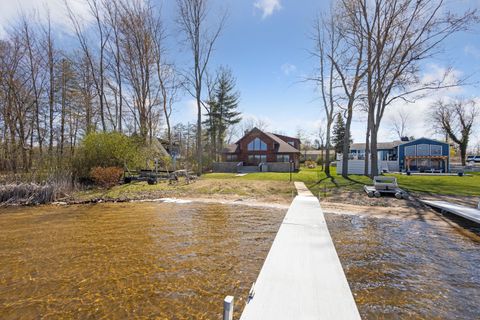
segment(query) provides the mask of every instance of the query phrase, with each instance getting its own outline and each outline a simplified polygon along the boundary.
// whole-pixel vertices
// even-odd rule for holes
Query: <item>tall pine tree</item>
[[[343,117],[339,112],[337,115],[337,120],[333,127],[332,144],[334,147],[337,154],[342,152],[343,151],[344,139],[346,132],[345,123]],[[349,136],[351,137],[351,135],[349,132]],[[352,142],[351,138],[349,141]]]
[[[226,132],[229,127],[238,123],[241,121],[241,113],[237,111],[237,109],[239,102],[239,92],[235,90],[236,81],[230,69],[221,67],[218,72],[217,77],[213,92],[213,95],[208,103],[209,107],[208,118],[204,123],[206,126],[206,130],[209,137],[212,148],[215,155],[219,154],[223,148]]]

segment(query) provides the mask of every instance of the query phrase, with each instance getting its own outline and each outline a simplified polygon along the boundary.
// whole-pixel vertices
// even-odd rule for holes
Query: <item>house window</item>
[[[397,159],[396,150],[394,149],[390,149],[392,150],[383,150],[378,152],[378,159],[379,159],[383,161],[396,161]]]
[[[227,163],[228,162],[238,161],[236,160],[238,159],[236,154],[227,154],[226,159]]]
[[[289,162],[290,160],[290,156],[288,155],[277,155],[277,162]]]
[[[417,156],[429,156],[430,154],[430,145],[428,144],[420,144],[418,145],[417,146]]]
[[[266,163],[266,155],[249,155],[248,158],[249,163],[256,163],[254,164],[262,163]]]
[[[294,141],[288,141],[288,144],[294,147],[295,147],[295,145]]]
[[[434,156],[438,156],[442,155],[442,146],[440,145],[430,145],[431,155]]]
[[[414,145],[412,146],[406,146],[405,149],[405,156],[416,156],[416,146]]]
[[[257,138],[256,138],[248,144],[248,151],[266,151],[267,149],[267,145],[261,139]]]

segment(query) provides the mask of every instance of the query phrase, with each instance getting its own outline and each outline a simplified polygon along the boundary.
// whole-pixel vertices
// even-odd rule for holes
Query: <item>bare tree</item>
[[[440,45],[451,35],[468,28],[477,18],[475,10],[468,10],[458,14],[449,11],[444,0],[376,0],[372,1],[362,0],[353,0],[360,11],[362,18],[362,23],[357,19],[352,29],[365,41],[366,75],[365,91],[368,116],[368,125],[366,141],[370,146],[371,167],[370,176],[378,175],[377,135],[386,108],[397,100],[412,102],[433,90],[460,85],[461,81],[449,82],[451,74],[451,69],[447,69],[441,78],[426,82],[420,80],[419,74],[421,69],[421,64],[439,53]],[[368,162],[369,155],[365,154]]]
[[[110,35],[108,43],[108,49],[106,53],[110,58],[111,64],[110,62],[109,66],[115,80],[115,84],[108,80],[108,83],[113,93],[115,104],[115,116],[116,120],[114,126],[114,128],[120,132],[123,132],[123,104],[124,100],[123,91],[122,66],[120,39],[120,12],[118,2],[114,1],[103,0],[102,4],[105,10],[107,23],[110,30]]]
[[[40,52],[37,36],[30,26],[29,20],[24,14],[21,19],[21,30],[24,42],[24,45],[27,51],[29,70],[30,74],[29,75],[35,105],[34,114],[32,117],[32,131],[35,126],[37,136],[37,140],[40,154],[41,156],[43,152],[43,136],[40,118],[41,110],[41,98],[43,89],[42,68],[42,62],[40,57],[44,56]],[[33,152],[33,131],[30,138],[31,140],[30,152]]]
[[[462,165],[466,165],[466,155],[468,146],[475,122],[479,116],[480,112],[474,100],[457,99],[449,102],[443,100],[439,100],[432,105],[431,118],[433,121],[432,125],[435,130],[440,133],[445,133],[447,137],[457,144],[460,150]]]
[[[162,53],[161,47],[164,39],[164,30],[159,15],[155,12],[151,3],[147,1],[143,2],[136,1],[131,3],[121,3],[120,24],[120,41],[122,61],[124,71],[123,73],[133,96],[133,107],[138,115],[138,120],[135,119],[139,127],[140,135],[146,142],[148,138],[151,143],[156,130],[160,114],[155,108],[160,106],[161,86],[157,77],[162,74],[158,72],[158,61],[159,57]]]
[[[213,28],[211,32],[207,29],[206,21],[207,17],[207,0],[177,0],[178,10],[178,24],[184,35],[185,41],[191,52],[193,59],[193,66],[187,76],[188,85],[187,89],[192,96],[196,99],[197,109],[197,174],[202,175],[202,157],[203,153],[202,144],[202,91],[204,83],[204,78],[214,47],[223,27],[226,15],[223,16],[219,24]]]
[[[315,140],[315,146],[320,152],[320,156],[322,168],[323,171],[325,169],[324,164],[325,166],[325,159],[324,157],[326,145],[326,121],[322,119],[322,120],[317,127],[317,129],[315,133],[314,132]]]
[[[315,33],[314,37],[315,45],[315,49],[311,52],[318,60],[318,67],[316,72],[316,76],[312,78],[317,84],[323,104],[323,110],[325,114],[326,125],[325,132],[325,145],[326,155],[325,172],[327,176],[330,176],[330,161],[331,139],[331,130],[338,107],[340,98],[338,94],[338,90],[342,86],[338,72],[336,72],[334,59],[339,55],[340,44],[341,38],[335,25],[335,15],[331,14],[320,19],[318,17],[315,23]]]
[[[64,1],[70,20],[74,28],[76,36],[84,55],[86,61],[89,65],[89,69],[96,91],[99,103],[99,113],[101,124],[103,131],[107,130],[105,118],[105,67],[105,51],[107,42],[110,34],[105,30],[105,26],[102,22],[101,9],[98,0],[87,0],[91,15],[94,17],[99,36],[98,57],[95,57],[94,49],[90,44],[82,25],[78,18],[73,11],[66,0]]]
[[[407,136],[409,128],[409,123],[411,119],[410,120],[411,117],[409,111],[404,108],[398,108],[395,113],[391,115],[390,120],[390,125],[392,133],[396,135],[397,138],[401,140],[403,138]]]
[[[180,90],[183,86],[183,83],[181,82],[176,69],[174,65],[162,64],[160,58],[157,61],[157,70],[160,87],[162,101],[161,102],[167,128],[167,137],[169,145],[169,151],[173,150],[173,143],[171,119],[174,104],[178,101],[178,97]]]
[[[334,18],[340,43],[340,47],[336,55],[330,54],[329,58],[340,78],[343,90],[346,100],[343,105],[346,120],[345,123],[345,132],[350,133],[354,108],[358,103],[362,83],[367,71],[365,64],[364,50],[366,41],[363,32],[366,24],[361,14],[360,7],[357,0],[342,0],[340,5],[336,9]],[[346,134],[344,136],[342,155],[342,177],[348,177],[348,156],[350,149],[350,134]]]
[[[262,131],[268,130],[269,126],[268,124],[265,120],[258,118],[246,117],[241,121],[240,126],[241,130],[240,134],[244,134],[250,131],[254,128],[256,128]]]

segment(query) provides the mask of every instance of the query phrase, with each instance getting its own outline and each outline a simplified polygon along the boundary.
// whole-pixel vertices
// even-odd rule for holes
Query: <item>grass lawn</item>
[[[411,192],[416,192],[432,194],[447,195],[470,196],[480,196],[480,173],[467,173],[470,175],[461,177],[457,176],[422,176],[392,175],[397,177],[399,185],[403,188]]]
[[[473,173],[469,176],[460,177],[458,176],[419,176],[415,175],[409,176],[397,174],[398,175],[391,175],[397,177],[400,186],[408,191],[413,192],[444,195],[473,196],[480,196],[480,173]],[[321,172],[319,168],[313,169],[302,168],[298,173],[292,173],[292,181],[302,181],[315,195],[322,194],[331,194],[332,192],[345,190],[352,191],[363,191],[363,184],[371,184],[371,180],[365,176],[357,175],[350,175],[348,179],[336,174],[336,167],[331,167],[332,178],[327,178],[324,172]],[[221,179],[258,180],[289,181],[290,176],[289,173],[251,173],[241,177],[235,177],[235,174],[225,173],[211,173],[203,176],[204,179]]]
[[[346,179],[341,176],[336,174],[336,168],[331,166],[331,172],[332,178],[327,177],[325,173],[318,168],[313,169],[303,168],[298,172],[292,174],[292,181],[300,181],[304,182],[314,195],[323,194],[327,194],[328,195],[341,189],[344,190],[363,190],[363,185],[371,183],[370,179],[364,176],[354,175]],[[250,173],[244,176],[238,177],[232,173],[214,173],[206,174],[201,178],[206,179],[226,179],[260,181],[275,181],[290,182],[290,174],[288,173],[264,172],[266,173]]]

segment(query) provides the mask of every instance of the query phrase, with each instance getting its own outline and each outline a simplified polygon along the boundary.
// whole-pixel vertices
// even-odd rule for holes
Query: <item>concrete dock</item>
[[[480,224],[480,209],[468,207],[451,203],[444,201],[419,200],[423,203],[427,205],[438,209],[444,211],[454,214],[469,220]]]
[[[327,319],[360,319],[358,311],[341,264],[329,233],[319,201],[308,190],[303,183],[296,183],[298,194],[293,201],[281,225],[255,284],[253,296],[247,304],[241,316],[241,320],[294,320]]]

